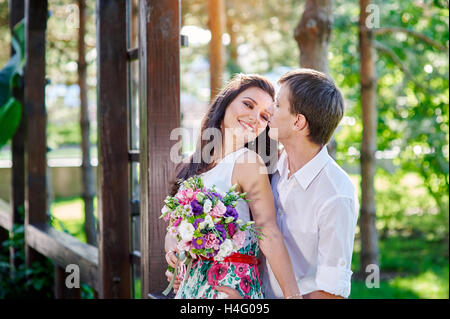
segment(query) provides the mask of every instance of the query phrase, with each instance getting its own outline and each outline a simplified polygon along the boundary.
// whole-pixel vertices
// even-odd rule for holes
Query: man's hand
[[[237,290],[234,289],[226,286],[216,286],[213,288],[218,291],[227,294],[227,298],[225,299],[243,299]]]
[[[322,290],[317,290],[319,291],[314,291],[308,294],[306,294],[302,297],[305,299],[345,299],[341,296],[335,295]]]

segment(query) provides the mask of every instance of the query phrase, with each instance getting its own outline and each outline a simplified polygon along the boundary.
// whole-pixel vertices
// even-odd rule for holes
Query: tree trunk
[[[223,73],[225,65],[225,49],[222,40],[222,35],[224,34],[226,26],[225,4],[224,0],[208,0],[209,25],[211,33],[211,39],[209,44],[210,56],[210,100],[213,100],[217,93],[221,90],[223,83]]]
[[[226,18],[227,32],[230,37],[230,42],[227,47],[228,53],[227,70],[231,73],[240,73],[241,71],[238,60],[238,40],[237,42],[238,33],[236,29],[237,25],[234,18],[227,15]]]
[[[93,199],[95,194],[94,173],[91,165],[90,146],[90,142],[89,138],[90,134],[90,127],[88,111],[87,94],[87,84],[86,80],[87,76],[87,65],[85,59],[85,41],[84,41],[86,22],[86,5],[85,0],[78,0],[79,14],[78,62],[78,82],[80,90],[80,124],[81,128],[82,168],[83,193],[85,220],[84,228],[86,233],[87,243],[96,246],[97,244],[94,210]]]
[[[378,264],[378,240],[376,227],[375,192],[374,186],[375,166],[375,154],[377,147],[376,136],[377,138],[377,117],[376,94],[375,53],[372,43],[372,30],[366,26],[366,22],[368,15],[365,8],[370,4],[371,0],[360,0],[359,42],[361,67],[360,71],[361,81],[361,99],[362,109],[363,131],[361,150],[361,191],[362,195],[361,204],[360,226],[361,242],[361,273],[365,273],[367,265],[372,264]]]
[[[300,21],[295,30],[294,35],[300,50],[300,64],[302,68],[310,68],[324,73],[329,75],[328,54],[328,47],[333,23],[332,10],[332,0],[307,0],[303,14]],[[330,155],[334,158],[336,157],[336,142],[334,136],[327,146]]]

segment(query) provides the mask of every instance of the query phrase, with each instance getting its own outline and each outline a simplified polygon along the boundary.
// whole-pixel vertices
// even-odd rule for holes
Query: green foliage
[[[33,262],[30,268],[27,268],[25,264],[25,252],[24,225],[15,225],[9,239],[3,242],[0,248],[0,299],[7,298],[53,298],[54,268],[52,262],[48,259],[42,262],[38,261]],[[11,266],[9,262],[9,246],[15,247],[15,257],[18,261],[19,266],[14,271],[14,276],[11,276]]]
[[[374,40],[391,50],[399,59],[379,50],[376,62],[377,84],[378,131],[377,138],[379,158],[389,153],[388,160],[392,160],[396,170],[388,172],[395,175],[391,180],[391,189],[396,187],[395,182],[407,174],[414,172],[421,176],[422,182],[434,203],[422,203],[427,207],[433,205],[439,209],[439,213],[435,215],[438,221],[448,221],[449,161],[449,129],[449,85],[448,62],[449,17],[448,8],[443,7],[442,1],[433,1],[428,0],[419,3],[406,1],[373,1],[380,9],[380,27],[396,27],[414,31],[425,35],[448,49],[446,53],[408,34],[396,32],[377,35]],[[338,85],[343,91],[347,106],[346,115],[354,119],[354,125],[342,125],[336,136],[338,144],[338,160],[341,164],[350,163],[358,163],[362,129],[359,76],[358,22],[359,8],[358,3],[345,0],[338,0],[335,4],[333,36],[330,45],[330,70]],[[389,197],[388,203],[403,200],[407,201],[399,191]],[[386,210],[393,215],[397,214],[392,208],[394,204]]]
[[[22,107],[20,103],[13,95],[13,90],[19,88],[21,85],[24,65],[25,63],[25,34],[24,19],[14,27],[11,43],[14,50],[14,54],[0,72],[0,144],[0,148],[13,136],[19,125],[22,111]]]

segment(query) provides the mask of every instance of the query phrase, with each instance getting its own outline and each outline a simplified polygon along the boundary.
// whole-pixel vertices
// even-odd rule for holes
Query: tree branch
[[[419,32],[405,28],[397,27],[383,27],[385,28],[381,28],[373,29],[372,31],[374,35],[379,35],[389,33],[405,33],[414,37],[438,49],[439,50],[448,54],[448,48],[437,41]]]
[[[396,53],[393,50],[381,43],[376,41],[373,41],[373,45],[375,49],[391,58],[394,63],[398,65],[407,78],[408,78],[417,86],[423,90],[429,93],[431,93],[430,89],[424,86],[415,79],[413,75],[403,63]]]

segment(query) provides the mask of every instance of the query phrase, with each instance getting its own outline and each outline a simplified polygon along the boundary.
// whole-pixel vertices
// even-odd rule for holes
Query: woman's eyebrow
[[[246,98],[250,100],[255,104],[257,105],[258,103],[253,99],[249,97],[246,96],[242,98]]]

